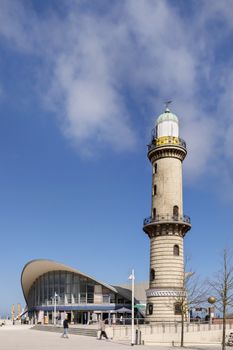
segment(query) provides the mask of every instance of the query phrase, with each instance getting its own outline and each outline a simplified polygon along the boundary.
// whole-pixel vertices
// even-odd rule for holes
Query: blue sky
[[[34,0],[14,1],[0,0],[0,189],[1,278],[0,301],[0,313],[9,313],[12,303],[24,303],[20,283],[20,275],[23,267],[30,259],[49,258],[77,268],[107,283],[125,283],[130,272],[134,267],[137,281],[148,279],[149,261],[149,240],[142,230],[143,218],[150,215],[151,191],[151,170],[146,154],[152,128],[157,117],[164,109],[163,101],[171,98],[173,102],[172,110],[180,117],[181,137],[187,141],[188,156],[184,163],[184,213],[191,216],[193,227],[185,239],[185,252],[191,259],[191,266],[204,278],[212,275],[218,270],[222,248],[232,246],[233,164],[233,47],[232,1],[152,1],[146,0],[108,1],[44,1]]]

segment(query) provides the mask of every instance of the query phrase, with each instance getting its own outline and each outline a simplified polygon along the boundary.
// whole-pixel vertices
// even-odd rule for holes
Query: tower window
[[[179,210],[178,206],[174,206],[173,209],[173,215],[174,219],[178,219],[179,214]]]
[[[157,172],[157,163],[155,163],[153,169],[153,174],[156,174]]]
[[[149,303],[148,302],[147,307],[146,314],[148,315],[152,315],[153,313],[153,304]]]
[[[178,303],[178,302],[174,304],[174,311],[175,315],[181,315],[182,313],[181,303]]]
[[[155,270],[152,268],[150,271],[150,279],[152,282],[155,278]]]
[[[153,219],[156,219],[156,208],[153,208]]]
[[[178,245],[174,245],[173,250],[173,255],[175,256],[179,256],[179,246]]]
[[[157,193],[157,187],[158,186],[154,185],[153,190],[153,195],[156,195]]]

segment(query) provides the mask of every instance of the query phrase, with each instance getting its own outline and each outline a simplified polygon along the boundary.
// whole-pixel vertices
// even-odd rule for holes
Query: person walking
[[[102,338],[103,335],[106,339],[108,339],[105,329],[105,325],[104,321],[100,321],[100,335],[98,339],[101,340]]]
[[[63,324],[63,332],[62,337],[64,338],[68,338],[68,330],[69,326],[68,321],[67,319],[64,319]]]

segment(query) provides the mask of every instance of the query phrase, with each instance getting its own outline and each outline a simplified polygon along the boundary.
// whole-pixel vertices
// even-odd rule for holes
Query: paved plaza
[[[55,333],[43,331],[32,330],[27,326],[18,326],[4,327],[0,327],[0,350],[52,350],[54,349],[59,350],[96,350],[103,349],[123,350],[132,349],[132,347],[128,342],[117,342],[110,340],[97,340],[96,338],[76,335],[70,335],[68,339],[61,338],[60,333]],[[174,347],[161,346],[155,345],[148,346],[136,345],[133,348],[140,349],[146,349],[169,350],[174,349]],[[196,346],[192,347],[188,347],[185,349],[194,350],[220,350],[220,346]],[[176,350],[180,349],[179,347],[175,347]]]

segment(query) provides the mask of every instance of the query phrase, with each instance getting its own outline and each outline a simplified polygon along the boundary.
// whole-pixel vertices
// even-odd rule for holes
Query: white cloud
[[[221,31],[225,37],[233,32],[230,1],[221,1],[201,2],[192,13],[182,17],[178,9],[168,1],[130,1],[124,2],[112,2],[111,11],[105,13],[95,12],[90,9],[85,11],[79,5],[79,1],[70,3],[62,17],[55,12],[48,14],[42,18],[30,8],[25,8],[25,2],[14,3],[3,0],[0,5],[2,17],[0,32],[13,48],[27,54],[40,56],[43,69],[40,73],[43,98],[47,106],[55,111],[60,121],[64,134],[76,144],[78,151],[84,149],[83,144],[87,145],[87,153],[107,144],[116,150],[130,150],[136,145],[137,132],[136,128],[138,116],[128,107],[125,91],[131,91],[135,106],[151,103],[151,97],[155,96],[154,104],[156,114],[162,110],[161,101],[168,96],[175,100],[174,109],[180,116],[183,136],[187,141],[189,152],[186,168],[189,176],[195,178],[204,173],[212,171],[212,163],[221,158],[232,163],[232,137],[233,123],[231,102],[233,87],[231,69],[232,60],[228,60],[226,64],[216,63],[217,50],[221,43],[221,33],[215,28],[211,32],[210,25],[217,21],[221,21]],[[211,99],[204,99],[207,89]],[[224,111],[219,124],[219,115]]]

